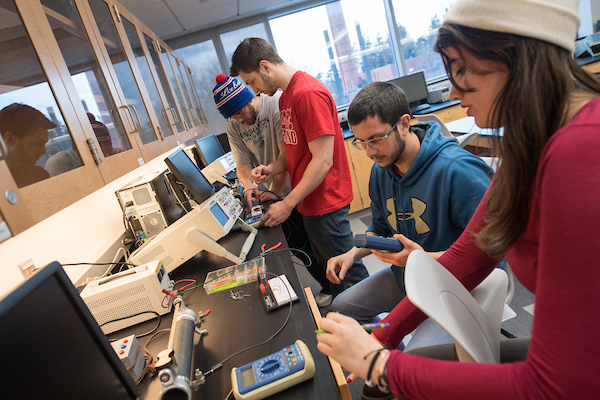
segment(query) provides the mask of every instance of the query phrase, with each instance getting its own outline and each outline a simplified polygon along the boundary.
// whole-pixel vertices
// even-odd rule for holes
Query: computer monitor
[[[231,151],[230,144],[229,142],[227,132],[216,135],[219,142],[224,152],[227,153]]]
[[[195,143],[199,150],[201,156],[206,167],[214,161],[221,156],[223,156],[225,153],[219,142],[218,138],[213,134],[196,140]]]
[[[183,149],[179,148],[164,159],[171,172],[176,178],[186,188],[192,199],[198,204],[202,203],[213,195],[214,188],[197,166],[189,157]],[[183,203],[186,199],[180,199]]]
[[[410,107],[413,108],[421,104],[427,103],[428,96],[428,92],[423,70],[415,73],[387,81],[396,85],[404,91],[407,97]]]
[[[185,151],[195,164],[201,169],[205,167],[207,167],[206,166],[203,161],[199,151],[196,145],[194,144],[195,145],[190,145],[185,147],[184,149]]]
[[[0,375],[4,383],[0,387],[0,398],[7,399],[116,399],[138,399],[138,388],[102,332],[97,323],[59,263],[53,262],[36,273],[0,301],[0,339],[3,361],[0,365]]]

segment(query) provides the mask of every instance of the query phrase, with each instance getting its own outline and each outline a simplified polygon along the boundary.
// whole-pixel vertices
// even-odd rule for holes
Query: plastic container
[[[266,269],[264,258],[260,258],[246,262],[242,264],[232,266],[209,272],[206,278],[203,286],[207,294],[215,293],[224,290],[239,286],[252,282],[257,281],[257,274],[259,273],[264,276]]]

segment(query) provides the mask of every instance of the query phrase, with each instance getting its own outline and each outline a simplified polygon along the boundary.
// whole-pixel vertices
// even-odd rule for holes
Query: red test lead
[[[165,289],[162,289],[162,292],[167,295],[173,298],[174,299],[178,298],[176,297],[178,296],[174,293]]]

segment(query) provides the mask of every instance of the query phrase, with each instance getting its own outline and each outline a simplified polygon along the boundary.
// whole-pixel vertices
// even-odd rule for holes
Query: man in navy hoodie
[[[356,284],[336,297],[331,309],[350,316],[361,322],[369,322],[381,312],[389,312],[405,297],[404,278],[404,268],[408,255],[412,250],[419,249],[427,251],[436,259],[460,236],[488,187],[493,171],[478,157],[459,147],[457,139],[440,136],[440,125],[435,122],[422,123],[412,126],[409,106],[404,92],[395,85],[384,82],[373,82],[364,87],[353,100],[348,110],[348,121],[354,133],[353,145],[375,161],[371,171],[369,190],[371,201],[372,222],[367,230],[367,234],[385,237],[395,237],[405,248],[400,252],[384,252],[354,247],[347,252],[332,258],[328,261],[327,278],[335,284],[345,276],[346,271],[354,262],[371,253],[391,266]]]

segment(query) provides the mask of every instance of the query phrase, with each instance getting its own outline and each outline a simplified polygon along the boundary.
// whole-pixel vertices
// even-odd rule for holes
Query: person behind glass
[[[315,78],[286,64],[279,56],[271,44],[262,38],[247,38],[236,49],[232,58],[231,74],[240,76],[254,91],[273,96],[279,88],[283,90],[279,103],[280,114],[286,151],[285,156],[267,165],[260,165],[251,171],[257,185],[282,172],[289,171],[292,190],[283,201],[273,204],[263,218],[266,226],[274,226],[286,220],[295,206],[302,215],[305,228],[316,259],[324,266],[329,258],[347,251],[352,247],[353,235],[347,216],[353,196],[349,168],[335,102],[329,90]],[[345,283],[354,284],[369,276],[365,266],[359,261],[350,268],[341,284],[328,283],[323,286],[323,291],[316,299],[321,307],[328,305],[333,297],[345,289]]]
[[[227,135],[234,161],[236,165],[237,175],[244,188],[244,195],[249,206],[255,202],[278,201],[290,192],[289,176],[286,171],[269,178],[264,184],[267,190],[260,190],[251,176],[252,165],[265,165],[285,156],[285,147],[279,113],[279,98],[282,92],[277,92],[272,96],[256,95],[240,80],[220,74],[216,78],[216,85],[213,90],[214,100],[218,110],[227,121]],[[294,249],[300,249],[307,254],[311,265],[307,267],[311,275],[322,285],[327,283],[323,267],[314,259],[301,216],[295,207],[287,219],[281,224],[289,246]],[[305,256],[292,250],[298,258],[305,260]]]
[[[334,299],[332,310],[352,317],[361,322],[371,322],[379,313],[391,311],[405,296],[404,279],[404,269],[408,255],[416,249],[434,252],[434,258],[438,258],[462,233],[488,187],[493,171],[478,157],[459,147],[457,139],[440,136],[440,125],[435,121],[410,126],[410,110],[405,93],[392,83],[374,81],[360,90],[348,108],[348,121],[354,134],[353,145],[374,161],[369,182],[369,194],[371,201],[372,222],[366,232],[371,235],[396,238],[405,248],[399,252],[385,252],[354,247],[346,253],[332,258],[327,263],[327,278],[335,283],[339,282],[354,262],[373,252],[380,260],[391,265],[348,289]]]
[[[14,103],[0,110],[0,132],[6,144],[8,151],[6,162],[17,185],[21,188],[46,179],[50,177],[49,173],[41,166],[35,164],[46,152],[45,144],[49,141],[48,130],[57,127],[54,123],[46,118],[40,111],[26,104]]]
[[[95,116],[91,113],[87,111],[87,115],[99,144],[105,157],[118,153],[125,151],[120,148],[114,148],[112,143],[112,139],[109,131],[105,124],[101,122],[96,120]]]
[[[322,320],[321,328],[330,333],[317,334],[319,349],[359,376],[377,384],[382,399],[387,392],[413,399],[555,399],[593,399],[600,393],[600,344],[595,333],[600,330],[600,305],[598,255],[600,231],[600,160],[597,153],[600,148],[600,82],[580,67],[573,58],[574,42],[579,24],[577,0],[525,0],[508,2],[497,0],[458,0],[446,16],[438,34],[435,50],[440,53],[453,85],[449,98],[459,100],[480,127],[505,130],[497,145],[502,162],[487,192],[463,234],[438,260],[470,290],[480,283],[493,269],[498,260],[505,255],[519,281],[535,295],[535,315],[530,339],[501,340],[501,364],[496,365],[442,361],[382,348],[382,344],[394,349],[405,334],[415,329],[426,317],[405,298],[384,320],[392,326],[367,335],[354,319],[332,313]],[[414,351],[440,355],[448,344]]]

